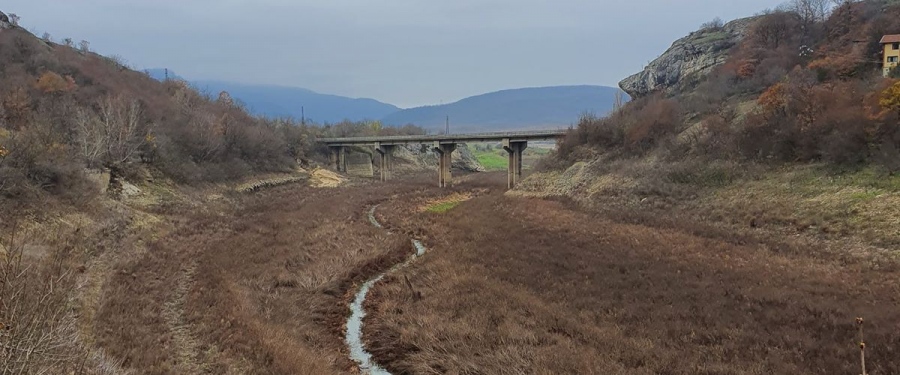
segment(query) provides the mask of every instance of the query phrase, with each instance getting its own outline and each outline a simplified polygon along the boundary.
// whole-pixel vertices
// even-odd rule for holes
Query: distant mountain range
[[[250,112],[256,115],[271,117],[293,117],[299,120],[303,115],[307,119],[320,123],[326,122],[333,123],[347,119],[354,121],[380,119],[389,114],[399,111],[398,107],[367,98],[357,99],[334,95],[322,94],[304,88],[269,85],[260,85],[218,81],[196,80],[186,80],[194,87],[215,97],[222,91],[226,91],[234,98],[244,103]],[[160,81],[166,78],[166,69],[148,69],[150,76]],[[183,79],[169,69],[168,79]]]
[[[520,130],[532,128],[545,128],[567,126],[576,123],[582,113],[591,113],[602,116],[611,111],[615,105],[616,92],[621,93],[623,101],[627,101],[629,97],[617,88],[601,86],[556,86],[552,87],[527,88],[506,90],[470,97],[447,105],[429,106],[406,109],[386,116],[381,120],[387,125],[399,125],[411,123],[436,131],[444,130],[448,115],[451,132],[466,131],[487,131]]]
[[[616,88],[601,86],[559,86],[505,90],[471,97],[449,104],[404,109],[372,99],[358,99],[318,93],[303,88],[268,85],[245,84],[220,81],[188,80],[191,85],[214,96],[225,90],[234,98],[244,103],[253,114],[270,117],[302,117],[320,123],[326,122],[335,123],[346,119],[353,121],[381,119],[386,125],[416,124],[434,132],[443,132],[448,115],[452,132],[497,131],[520,129],[549,128],[567,126],[575,123],[581,114],[588,112],[603,116],[614,108],[616,92],[621,93],[623,100],[628,100],[628,96]],[[166,69],[151,69],[147,72],[155,79],[162,80],[166,78]],[[169,69],[168,79],[183,79]]]

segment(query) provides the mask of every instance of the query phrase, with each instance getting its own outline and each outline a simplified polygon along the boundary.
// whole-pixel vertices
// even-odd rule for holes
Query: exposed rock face
[[[676,41],[666,52],[652,62],[641,72],[627,78],[619,83],[620,88],[633,97],[642,97],[657,91],[677,92],[682,88],[691,86],[711,72],[713,68],[725,62],[731,48],[737,44],[744,36],[748,26],[754,21],[755,17],[736,20],[728,23],[721,28],[700,30],[692,33],[685,37]]]
[[[0,12],[0,29],[6,29],[11,28],[12,24],[11,26],[10,20],[6,14],[1,11]]]
[[[425,169],[436,169],[438,164],[438,157],[429,145],[409,145],[396,148],[394,152],[394,156],[397,163],[394,168],[424,170]],[[457,149],[453,152],[452,165],[453,169],[475,172],[482,172],[486,170],[477,160],[469,149],[466,144],[458,144]]]

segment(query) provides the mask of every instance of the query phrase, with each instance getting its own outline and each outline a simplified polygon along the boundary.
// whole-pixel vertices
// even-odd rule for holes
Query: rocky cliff
[[[674,42],[672,46],[659,57],[653,61],[641,72],[627,78],[619,83],[620,88],[633,97],[641,97],[657,91],[677,92],[683,88],[690,87],[698,82],[717,66],[725,62],[731,48],[737,44],[744,36],[748,26],[756,17],[735,20],[717,28],[708,28],[694,32],[685,37]]]

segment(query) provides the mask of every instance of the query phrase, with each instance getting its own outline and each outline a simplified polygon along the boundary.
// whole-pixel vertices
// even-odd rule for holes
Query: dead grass
[[[423,182],[403,182],[328,190],[293,185],[273,187],[250,195],[227,195],[228,203],[214,209],[179,212],[174,231],[150,244],[150,250],[118,271],[109,285],[98,323],[106,329],[101,344],[128,366],[143,373],[175,373],[198,372],[225,373],[317,374],[342,373],[354,368],[346,353],[342,328],[349,313],[347,303],[357,284],[405,259],[414,251],[407,236],[390,235],[370,225],[366,216],[367,208],[394,193],[422,201],[439,189],[422,189]]]
[[[334,172],[321,168],[316,168],[311,173],[311,178],[310,185],[315,187],[326,188],[332,188],[340,186],[346,182],[346,178]]]
[[[788,374],[827,374],[856,372],[858,364],[854,317],[866,316],[869,368],[874,373],[894,373],[900,370],[897,323],[900,319],[896,286],[900,278],[895,261],[876,268],[861,260],[820,257],[820,249],[799,244],[778,245],[778,241],[728,232],[713,226],[691,227],[692,223],[660,225],[662,221],[634,224],[576,210],[564,202],[492,196],[477,197],[442,215],[419,214],[406,218],[399,214],[414,208],[408,203],[384,204],[382,212],[390,226],[420,228],[432,251],[415,266],[385,279],[372,291],[365,331],[375,357],[395,373],[469,373]],[[404,280],[407,276],[422,298],[414,298]]]

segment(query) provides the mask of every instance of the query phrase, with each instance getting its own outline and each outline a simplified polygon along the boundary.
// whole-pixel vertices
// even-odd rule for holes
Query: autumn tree
[[[56,73],[51,71],[48,71],[41,75],[35,85],[35,88],[44,93],[51,94],[61,93],[74,91],[77,86],[74,81],[74,79],[70,76],[63,77]]]
[[[879,98],[879,106],[883,109],[887,111],[891,111],[900,114],[900,81],[897,81],[882,91]]]
[[[377,120],[376,120],[369,122],[369,124],[368,124],[371,129],[375,134],[379,134],[382,130],[384,127],[381,121]]]
[[[5,115],[5,121],[7,126],[15,130],[20,129],[26,126],[31,114],[31,99],[26,89],[22,87],[17,87],[9,92],[3,97],[2,102],[3,111]]]
[[[216,101],[220,104],[230,108],[231,107],[235,107],[236,103],[232,96],[226,91],[221,91],[218,96]]]
[[[787,104],[787,91],[784,83],[779,82],[769,88],[758,97],[757,102],[764,114],[766,114],[770,116],[782,113],[785,111]]]

